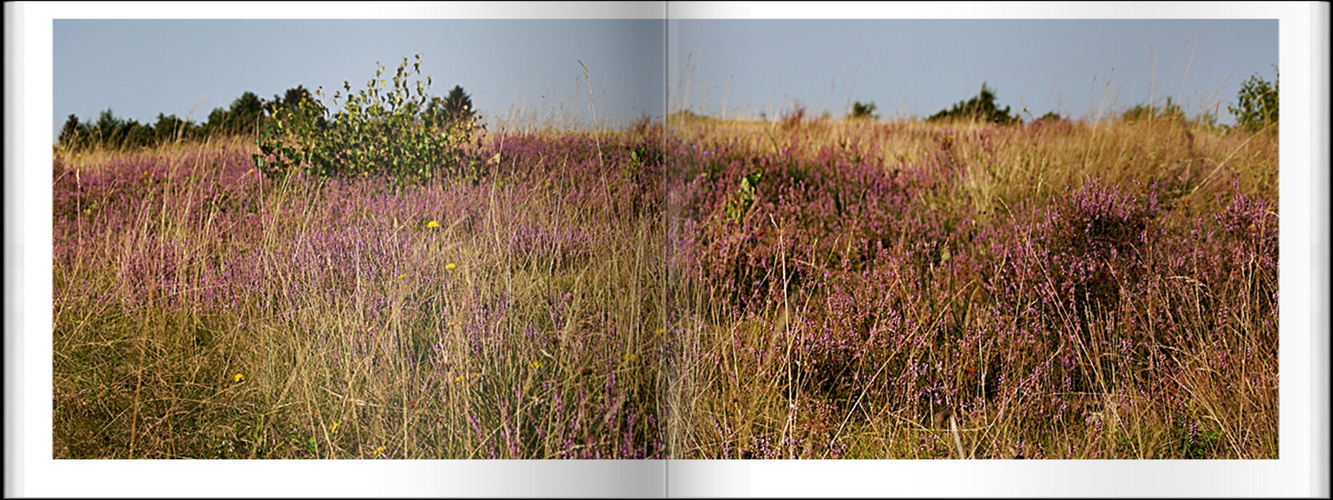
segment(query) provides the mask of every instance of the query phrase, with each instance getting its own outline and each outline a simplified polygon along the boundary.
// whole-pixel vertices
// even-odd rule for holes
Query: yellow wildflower
[[[455,263],[450,262],[444,267],[448,270],[451,270],[456,268],[457,267]]]
[[[655,332],[655,334],[660,335],[664,334],[666,331],[666,329],[662,328],[658,328]]]
[[[636,360],[637,360],[637,356],[633,353],[629,353],[624,356],[624,360],[632,362]]]
[[[241,373],[237,373],[233,378],[235,383],[236,382],[240,382],[244,380],[245,376]]]
[[[455,378],[455,383],[462,383],[466,380],[464,375],[460,375]]]
[[[330,433],[336,433],[339,423],[335,422],[331,428]]]
[[[401,274],[397,277],[400,279],[404,279],[408,276],[405,274]]]
[[[542,364],[538,361],[531,361],[530,366],[534,369],[538,369],[542,367]]]
[[[375,454],[381,454],[386,450],[386,446],[380,446],[375,449]]]
[[[430,221],[429,221],[426,227],[429,228],[437,228],[441,226],[437,220],[432,220]]]

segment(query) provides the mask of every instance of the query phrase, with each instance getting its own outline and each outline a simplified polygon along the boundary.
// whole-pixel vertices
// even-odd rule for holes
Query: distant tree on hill
[[[464,90],[461,86],[456,85],[449,93],[444,100],[444,110],[446,118],[452,121],[464,120],[472,117],[475,113],[470,96]]]
[[[253,133],[263,115],[264,109],[264,101],[252,92],[247,91],[232,102],[229,109],[215,108],[210,114],[204,127],[207,135],[248,134]]]
[[[927,121],[971,120],[995,123],[1004,125],[1017,123],[1021,123],[1021,118],[1010,114],[1010,107],[999,108],[996,103],[997,97],[994,91],[984,83],[978,95],[966,101],[957,103],[950,109],[941,111],[929,117]]]
[[[298,85],[297,87],[289,88],[282,94],[275,94],[273,99],[264,104],[264,110],[270,114],[277,108],[282,107],[292,108],[300,111],[303,105],[314,97],[303,85]]]
[[[71,149],[75,149],[82,148],[89,140],[91,134],[89,125],[85,123],[81,124],[76,115],[70,114],[67,119],[60,132],[58,138],[58,143],[62,148]]]
[[[155,124],[151,126],[156,144],[161,144],[174,141],[180,139],[185,139],[194,137],[197,128],[194,124],[181,119],[174,114],[170,115],[166,115],[159,113]]]
[[[875,119],[879,117],[873,113],[876,111],[876,106],[874,102],[863,103],[857,100],[853,105],[851,115],[850,113],[849,118],[856,119],[862,119],[864,118]]]
[[[139,123],[135,120],[124,120],[116,117],[109,107],[100,113],[98,120],[91,126],[91,136],[98,144],[116,147],[130,147],[147,145],[151,143],[153,134],[150,128]]]

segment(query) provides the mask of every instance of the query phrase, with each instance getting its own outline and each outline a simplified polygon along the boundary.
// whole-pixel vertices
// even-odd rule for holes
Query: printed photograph
[[[668,296],[668,450],[682,458],[1069,459],[1278,459],[1278,385],[1278,25],[1264,20],[720,20],[672,20],[681,51],[672,53],[667,149]]]
[[[56,20],[54,30],[55,104],[61,125],[54,146],[54,455],[61,458],[356,459],[648,459],[665,457],[662,378],[664,333],[664,20],[106,20]]]

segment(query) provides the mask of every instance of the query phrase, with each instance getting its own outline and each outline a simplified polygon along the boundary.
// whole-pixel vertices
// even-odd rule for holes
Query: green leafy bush
[[[1250,132],[1257,132],[1264,129],[1277,126],[1279,115],[1279,102],[1278,77],[1271,85],[1256,74],[1243,84],[1237,96],[1238,102],[1236,106],[1228,106],[1229,111],[1233,114],[1239,127]]]
[[[996,104],[997,96],[984,82],[978,96],[966,101],[957,103],[950,109],[941,111],[929,117],[926,121],[943,121],[960,120],[981,121],[1005,125],[1009,124],[1022,123],[1018,116],[1010,114],[1010,107],[1006,106],[1002,109]]]
[[[357,177],[384,176],[403,182],[421,182],[440,176],[475,180],[484,174],[485,164],[471,151],[480,146],[478,119],[461,87],[456,87],[459,106],[467,106],[466,110],[451,108],[449,99],[442,103],[426,94],[431,79],[408,81],[413,74],[420,75],[421,58],[418,54],[413,65],[405,58],[390,81],[382,79],[384,69],[381,65],[364,89],[353,94],[350,84],[344,82],[345,98],[341,91],[335,92],[332,103],[341,108],[327,120],[328,109],[310,95],[292,96],[298,102],[272,108],[272,114],[261,130],[257,143],[260,151],[254,158],[256,164],[267,177],[284,178],[298,171],[321,177]],[[315,92],[323,97],[322,89]]]

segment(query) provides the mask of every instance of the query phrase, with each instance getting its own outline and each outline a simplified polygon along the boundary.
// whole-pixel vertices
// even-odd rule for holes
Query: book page
[[[145,495],[664,496],[665,469],[660,395],[663,227],[660,204],[664,4],[558,6],[455,4],[303,6],[165,5],[147,9],[23,4],[28,113],[22,185],[36,184],[35,210],[24,211],[44,270],[21,295],[51,302],[24,310],[51,313],[25,317],[14,359],[51,360],[23,365],[22,445],[14,444],[22,478],[13,491],[28,495]]]
[[[671,496],[897,496],[1194,494],[1259,495],[1273,491],[1304,492],[1320,479],[1297,471],[1328,452],[1309,444],[1307,423],[1325,420],[1306,395],[1318,377],[1305,353],[1318,335],[1306,319],[1305,249],[1290,246],[1314,228],[1309,211],[1291,201],[1328,193],[1310,190],[1308,115],[1291,107],[1313,81],[1304,63],[1315,39],[1302,23],[1310,5],[1272,11],[1251,3],[1220,11],[1185,7],[917,4],[829,5],[671,3],[668,7],[671,281],[668,294],[673,351],[668,492]],[[1278,82],[1285,105],[1278,126]]]

